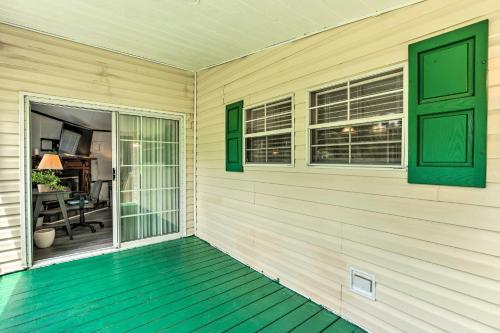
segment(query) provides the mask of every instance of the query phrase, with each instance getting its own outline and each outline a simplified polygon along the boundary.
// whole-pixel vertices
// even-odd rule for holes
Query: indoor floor
[[[96,232],[92,233],[90,229],[86,227],[78,227],[73,230],[73,240],[70,240],[65,231],[61,228],[56,228],[56,237],[53,245],[47,248],[41,249],[34,247],[34,261],[63,256],[81,254],[85,252],[111,247],[113,245],[112,224],[112,208],[107,207],[93,212],[85,213],[86,220],[94,220],[104,223],[104,228],[94,224]],[[69,218],[71,221],[80,219],[78,215]]]

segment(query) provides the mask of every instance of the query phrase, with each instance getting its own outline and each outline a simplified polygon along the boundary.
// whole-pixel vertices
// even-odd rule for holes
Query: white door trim
[[[97,255],[115,250],[136,247],[186,236],[186,130],[186,115],[178,112],[166,111],[91,101],[24,92],[20,92],[19,96],[20,134],[20,171],[21,189],[20,194],[21,222],[21,259],[23,268],[28,268],[33,266],[32,250],[33,246],[32,237],[32,206],[31,183],[30,118],[30,106],[32,102],[72,107],[78,107],[98,111],[106,111],[112,113],[113,128],[115,132],[113,136],[113,160],[112,164],[117,173],[113,186],[113,241],[114,247],[95,251],[87,252],[81,255],[60,257],[62,260],[55,259],[45,261],[49,263],[72,260]],[[128,114],[178,120],[180,125],[179,137],[180,143],[180,184],[182,184],[180,191],[180,217],[179,233],[140,240],[121,244],[119,240],[119,199],[117,181],[119,177],[119,173],[117,160],[119,147],[118,142],[118,114]]]

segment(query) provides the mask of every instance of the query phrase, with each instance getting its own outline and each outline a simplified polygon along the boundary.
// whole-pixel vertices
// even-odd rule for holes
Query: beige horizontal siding
[[[430,0],[354,23],[271,49],[206,70],[198,74],[197,137],[197,234],[232,255],[374,332],[500,332],[500,2],[492,0]],[[479,21],[490,19],[488,90],[488,160],[487,187],[483,189],[407,184],[407,170],[381,169],[310,167],[306,165],[307,92],[309,88],[407,61],[408,44]],[[293,93],[295,105],[295,167],[246,167],[243,173],[225,173],[224,105],[242,99],[248,105]],[[377,281],[377,301],[371,301],[351,292],[347,284],[348,266],[354,266],[375,274]]]
[[[184,113],[187,114],[186,138],[187,172],[186,183],[187,191],[187,234],[194,234],[193,221],[193,111],[194,75],[190,72],[148,62],[25,30],[1,24],[0,29],[0,275],[21,268],[20,219],[20,177],[19,172],[20,158],[19,92],[22,91],[90,101]]]

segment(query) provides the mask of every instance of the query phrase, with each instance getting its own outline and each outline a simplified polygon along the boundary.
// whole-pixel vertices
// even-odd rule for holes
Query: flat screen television
[[[90,154],[93,132],[92,130],[64,123],[62,128],[59,145],[59,153],[61,154],[65,153],[67,154],[85,156],[89,156]]]

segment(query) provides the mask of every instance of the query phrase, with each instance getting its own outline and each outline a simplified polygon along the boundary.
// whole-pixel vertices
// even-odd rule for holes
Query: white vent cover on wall
[[[358,294],[366,297],[372,300],[375,300],[375,275],[367,273],[351,267],[349,269],[349,277],[350,289],[354,292]]]

